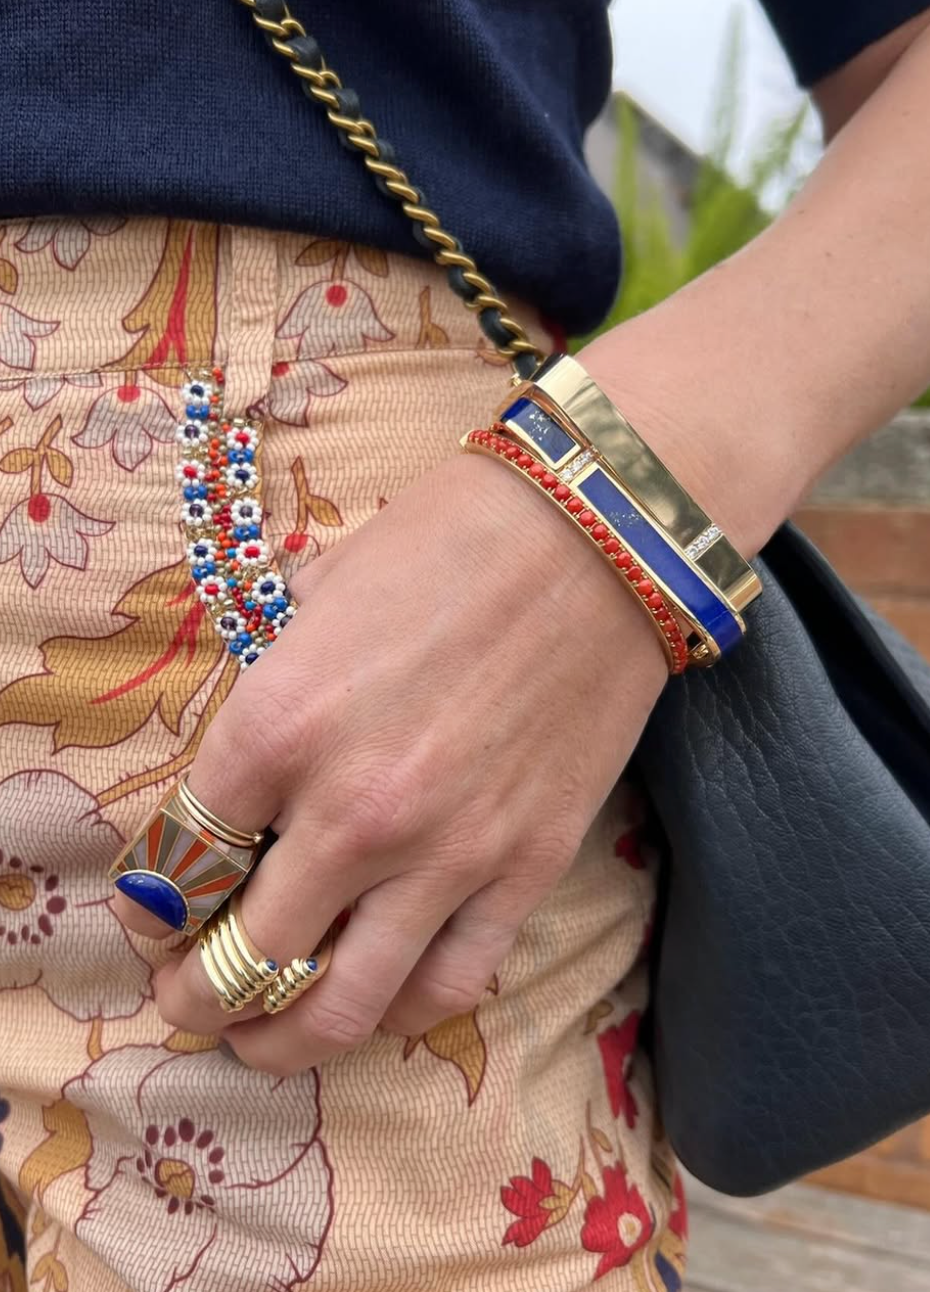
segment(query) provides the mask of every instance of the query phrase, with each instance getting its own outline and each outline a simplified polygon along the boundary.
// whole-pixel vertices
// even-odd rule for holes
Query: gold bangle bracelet
[[[692,645],[692,662],[706,666],[713,663],[740,640],[746,630],[741,611],[761,590],[761,583],[751,567],[648,448],[583,369],[566,355],[548,361],[541,371],[518,389],[516,398],[503,410],[501,425],[508,436],[539,457],[562,480],[582,494],[588,506],[613,527],[700,642]]]
[[[689,647],[689,663],[705,668],[719,661],[723,651],[712,633],[705,628],[643,555],[640,547],[618,529],[616,519],[607,507],[598,507],[594,501],[585,500],[585,504],[624,546],[640,569],[645,572],[684,627]],[[630,495],[590,447],[567,430],[564,434],[576,444],[577,453],[562,460],[563,465],[557,477],[564,486],[576,493],[585,489],[586,483],[594,473],[608,476],[617,492],[625,502],[631,502]],[[509,422],[495,424],[495,429],[535,458],[539,451],[533,439],[534,434],[539,434],[538,423],[528,430],[524,416],[523,425],[517,426]],[[728,611],[741,635],[745,630],[744,620],[725,602]],[[644,517],[645,523],[667,542],[658,525],[648,517]],[[532,417],[549,418],[548,414],[539,409]]]
[[[549,358],[530,379],[520,384],[499,412],[500,419],[518,439],[524,432],[507,420],[507,412],[520,398],[529,398],[552,416],[584,448],[591,448],[628,492],[652,516],[668,538],[739,614],[763,591],[758,575],[659,459],[576,359],[565,354]],[[542,454],[554,471],[563,470],[573,453],[554,461]]]

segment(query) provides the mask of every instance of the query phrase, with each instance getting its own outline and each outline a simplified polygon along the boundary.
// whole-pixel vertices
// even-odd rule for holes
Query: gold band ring
[[[209,810],[190,790],[186,777],[178,783],[177,790],[178,798],[194,819],[201,825],[204,830],[231,846],[242,848],[256,848],[263,842],[263,832],[242,832],[229,825]]]

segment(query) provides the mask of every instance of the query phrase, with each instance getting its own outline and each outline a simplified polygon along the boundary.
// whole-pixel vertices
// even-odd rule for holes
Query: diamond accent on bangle
[[[559,479],[564,483],[569,483],[587,466],[595,459],[595,452],[591,449],[586,449],[577,457],[572,460],[559,474]]]
[[[692,561],[696,560],[715,542],[723,536],[722,531],[717,524],[712,524],[695,538],[684,550],[684,555]]]

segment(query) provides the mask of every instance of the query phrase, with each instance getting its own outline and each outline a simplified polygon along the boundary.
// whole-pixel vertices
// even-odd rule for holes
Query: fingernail
[[[229,1043],[221,1039],[218,1043],[217,1050],[226,1058],[230,1059],[240,1065],[243,1063]]]

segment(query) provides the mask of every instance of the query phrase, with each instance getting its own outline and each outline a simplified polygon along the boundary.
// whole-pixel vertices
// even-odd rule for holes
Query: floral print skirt
[[[361,1049],[287,1081],[249,1070],[213,1041],[165,1026],[153,1005],[152,979],[165,947],[125,932],[110,910],[107,865],[184,767],[239,672],[192,591],[178,520],[175,433],[185,368],[220,362],[227,371],[226,411],[263,416],[266,530],[286,575],[329,548],[456,447],[458,435],[490,418],[510,376],[433,266],[327,239],[163,219],[0,221],[0,986],[0,1288],[5,1292],[269,1292],[305,1288],[328,1292],[567,1292],[589,1286],[667,1292],[681,1288],[686,1216],[673,1161],[656,1122],[648,1066],[636,1044],[646,997],[644,950],[654,902],[653,866],[633,792],[622,782],[602,809],[568,875],[530,920],[475,1011],[407,1040],[379,1033]],[[543,344],[545,335],[525,309],[521,316]]]

